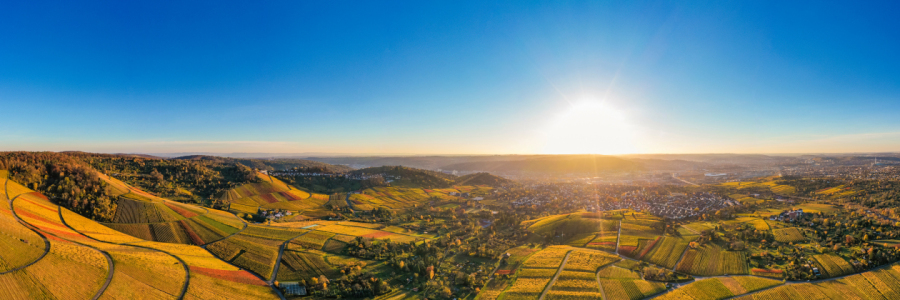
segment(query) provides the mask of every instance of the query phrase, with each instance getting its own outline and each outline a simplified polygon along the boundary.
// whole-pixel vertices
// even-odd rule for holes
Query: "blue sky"
[[[217,152],[419,154],[554,153],[779,153],[900,151],[900,22],[895,21],[899,3],[720,1],[535,2],[433,1],[267,1],[263,7],[255,3],[222,1],[184,3],[115,1],[82,3],[29,1],[5,4],[0,13],[0,103],[4,126],[0,127],[0,150],[81,150],[99,152]]]

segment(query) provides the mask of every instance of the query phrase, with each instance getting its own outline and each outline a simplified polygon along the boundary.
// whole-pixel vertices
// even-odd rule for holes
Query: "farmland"
[[[748,274],[749,270],[746,261],[746,253],[741,251],[727,251],[720,246],[710,243],[701,246],[695,249],[688,249],[681,262],[677,265],[677,270],[685,273],[706,276],[729,274]]]
[[[847,274],[853,273],[854,271],[853,267],[847,261],[840,257],[835,255],[827,254],[822,254],[820,255],[815,255],[814,258],[818,265],[822,266],[822,270],[825,276],[831,277],[835,277]]]
[[[594,273],[590,272],[562,271],[559,278],[552,286],[545,299],[596,299],[601,296],[596,278]]]
[[[756,299],[762,300],[767,299],[890,299],[896,299],[900,294],[900,285],[898,281],[900,277],[900,266],[894,264],[888,268],[866,272],[846,277],[841,279],[814,283],[800,283],[780,286],[751,295],[739,298],[743,300]]]
[[[782,185],[778,184],[773,180],[767,180],[763,180],[754,182],[729,182],[720,184],[721,186],[735,188],[739,190],[758,188],[762,188],[770,190],[776,194],[787,195],[792,195],[796,192],[796,188],[792,186],[788,185]]]
[[[242,233],[221,241],[208,245],[207,249],[218,257],[226,261],[251,271],[264,278],[269,278],[272,274],[275,266],[278,253],[282,241],[266,239],[245,235]]]
[[[786,243],[792,243],[805,241],[806,239],[802,233],[799,229],[794,227],[789,228],[777,229],[772,230],[776,241]]]
[[[573,250],[564,268],[565,271],[580,271],[594,273],[601,267],[619,260],[617,256],[601,252]]]
[[[598,276],[603,278],[618,279],[639,279],[641,278],[639,274],[631,270],[617,266],[609,266],[599,270]]]
[[[765,202],[767,200],[755,198],[744,194],[732,194],[728,196],[741,203],[746,205],[751,204],[757,204]]]
[[[276,298],[279,285],[304,285],[312,298],[538,299],[598,299],[643,299],[655,296],[664,299],[783,298],[898,299],[900,278],[891,263],[897,262],[900,234],[893,221],[900,213],[891,208],[872,209],[773,195],[758,185],[745,191],[727,190],[729,196],[759,194],[759,198],[772,199],[753,206],[732,205],[704,211],[707,199],[720,199],[704,191],[707,186],[643,187],[573,183],[573,189],[530,190],[521,186],[500,187],[460,186],[442,189],[382,186],[351,195],[352,209],[346,206],[346,192],[333,195],[311,194],[258,174],[259,181],[227,187],[218,195],[235,199],[229,212],[164,199],[112,179],[106,179],[118,202],[103,224],[81,215],[85,208],[59,208],[60,199],[49,199],[22,186],[3,184],[2,201],[8,188],[19,195],[12,205],[0,206],[0,273],[27,265],[23,269],[0,275],[0,294],[13,298],[90,298],[99,293],[102,299],[175,298],[202,299]],[[284,205],[299,214],[270,221],[242,214],[233,208],[242,204],[253,210]],[[488,204],[482,201],[449,196],[450,191],[489,194],[497,200]],[[650,215],[660,208],[683,210],[683,219]],[[560,198],[546,203],[532,202],[516,206],[511,201],[547,196]],[[802,207],[804,215],[779,218],[780,213]],[[572,191],[598,192],[610,189],[599,197],[588,197]],[[67,269],[50,275],[48,266]],[[644,206],[632,209],[616,208],[636,203]],[[665,283],[677,283],[677,287],[666,292]],[[661,202],[647,204],[640,201],[659,198]],[[75,274],[82,276],[77,280],[60,277]],[[519,188],[520,194],[499,196]]]
[[[194,207],[163,200],[163,202],[150,202],[125,198],[120,198],[114,223],[104,223],[107,227],[130,235],[138,239],[174,243],[200,245],[219,240],[237,231],[237,226],[242,226],[242,222],[231,215],[225,215],[218,211]],[[104,230],[95,228],[94,233]]]
[[[257,280],[255,285],[235,282],[225,283],[224,279],[213,278],[194,272],[187,274],[178,260],[166,253],[140,247],[147,247],[173,253],[193,267],[200,267],[212,270],[225,270],[256,278],[244,271],[239,271],[217,259],[205,250],[194,246],[148,242],[137,242],[131,238],[64,209],[58,208],[41,197],[25,196],[16,200],[15,208],[29,223],[52,235],[51,241],[53,245],[51,253],[33,265],[19,272],[27,273],[36,270],[46,263],[54,264],[55,269],[71,262],[89,263],[96,269],[106,269],[106,260],[98,251],[64,242],[59,239],[68,239],[92,245],[108,253],[116,268],[109,285],[101,298],[134,298],[137,294],[141,298],[170,298],[179,293],[185,283],[184,277],[189,275],[192,279],[187,295],[205,295],[204,298],[231,297],[241,294],[257,295],[262,298],[273,296],[269,287]],[[81,283],[75,288],[68,287],[70,283],[55,279],[54,284],[33,290],[47,295],[57,293],[53,291],[64,288],[75,298],[90,298],[88,288],[97,288],[106,275],[94,276],[95,271],[83,268],[75,275],[57,271],[53,276],[69,276],[66,278],[79,278]],[[113,242],[129,242],[136,246],[108,244],[84,238],[82,234]],[[88,279],[97,277],[96,285],[86,284]],[[74,230],[63,224],[60,216],[64,218]],[[52,251],[70,253],[66,255],[56,255]],[[86,231],[81,234],[78,229]],[[78,251],[69,251],[65,249],[73,249]]]
[[[385,207],[391,209],[402,209],[424,204],[431,198],[434,197],[442,201],[449,201],[458,200],[457,197],[448,195],[451,192],[471,192],[476,194],[489,192],[490,188],[474,186],[456,186],[452,189],[426,189],[410,187],[376,187],[363,190],[360,194],[352,194],[349,200],[354,204],[354,208],[365,210],[371,210],[377,207]]]
[[[723,277],[704,279],[696,281],[662,295],[659,299],[667,300],[686,299],[707,299],[714,300],[727,298],[744,294],[782,284],[781,281],[750,276],[735,276],[733,277]]]
[[[158,202],[147,202],[125,198],[121,198],[118,202],[114,223],[157,223],[183,220],[185,217],[171,209],[170,207]]]
[[[4,250],[0,252],[0,272],[5,272],[23,266],[36,260],[42,256],[45,252],[45,243],[42,237],[32,230],[16,222],[8,210],[0,212],[0,244]]]
[[[559,267],[563,259],[570,250],[569,248],[561,247],[549,247],[531,255],[523,264],[523,267],[532,268],[551,268],[555,269]]]
[[[7,295],[13,299],[32,299],[51,298],[74,299],[89,299],[99,291],[108,274],[107,261],[99,252],[92,249],[61,241],[53,241],[50,251],[45,257],[28,267],[8,274],[0,275],[0,290],[5,290]]]
[[[549,247],[530,255],[516,272],[516,278],[501,296],[504,299],[536,299],[545,288],[559,268],[564,258],[571,249],[564,247]]]
[[[293,249],[295,244],[298,248],[302,249],[304,248],[308,249],[321,250],[324,246],[327,241],[332,237],[336,235],[335,233],[316,231],[312,231],[297,238],[291,241],[289,248]]]
[[[598,281],[607,299],[618,300],[633,300],[642,299],[659,293],[665,290],[665,286],[663,283],[629,279],[612,279],[602,278]]]
[[[326,262],[324,254],[308,251],[286,250],[282,257],[281,266],[277,275],[277,280],[282,281],[293,281],[306,280],[323,275],[327,277],[333,277],[338,273],[336,269]]]
[[[682,254],[688,246],[692,239],[693,238],[679,238],[666,236],[657,241],[652,249],[640,258],[654,264],[669,268],[674,268]]]

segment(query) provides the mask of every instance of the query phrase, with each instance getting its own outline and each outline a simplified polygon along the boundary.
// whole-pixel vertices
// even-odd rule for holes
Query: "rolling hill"
[[[513,181],[488,173],[484,172],[480,173],[470,174],[456,178],[455,183],[457,185],[481,185],[494,186],[492,187],[507,185],[513,183]]]
[[[321,194],[312,193],[292,187],[276,178],[262,173],[256,173],[257,178],[257,182],[245,184],[226,191],[220,198],[230,202],[230,210],[237,212],[256,214],[259,208],[266,209],[283,209],[291,211],[303,211],[310,213],[323,210],[322,206],[329,200],[329,196]]]
[[[234,299],[242,298],[279,299],[279,292],[274,287],[251,273],[222,261],[201,247],[148,241],[119,232],[53,203],[43,195],[6,178],[6,172],[0,172],[0,216],[0,242],[4,247],[0,257],[0,284],[4,299]],[[171,209],[171,218],[191,219],[179,214],[177,209]],[[210,211],[224,217],[230,214]],[[190,210],[195,207],[184,206],[179,209]],[[145,210],[160,212],[160,207]]]
[[[456,178],[455,176],[432,171],[400,166],[383,166],[381,167],[374,167],[361,169],[350,172],[353,175],[380,175],[384,176],[386,180],[393,180],[390,185],[400,187],[431,188],[443,188],[450,187],[454,182]]]

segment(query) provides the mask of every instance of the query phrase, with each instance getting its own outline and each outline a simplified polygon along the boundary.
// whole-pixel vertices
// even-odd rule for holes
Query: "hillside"
[[[469,174],[456,178],[455,183],[457,185],[485,185],[494,187],[506,185],[513,183],[513,181],[497,176],[487,173],[483,172],[481,173]]]
[[[390,185],[400,187],[433,188],[446,188],[451,186],[454,182],[455,176],[432,171],[400,166],[384,166],[382,167],[374,167],[361,169],[350,172],[350,174],[362,176],[371,175],[383,175],[386,181],[391,180]]]
[[[295,212],[302,211],[309,213],[312,211],[323,210],[322,206],[329,200],[329,196],[321,194],[312,193],[292,187],[277,178],[260,173],[256,173],[257,182],[249,183],[236,187],[227,191],[220,196],[220,199],[225,200],[230,203],[230,211],[254,214],[260,209],[282,209]]]
[[[483,171],[495,173],[553,173],[557,174],[570,173],[587,173],[610,172],[630,171],[642,168],[642,164],[612,156],[598,155],[549,155],[547,156],[537,156],[529,159],[509,161],[494,161],[472,162],[454,164],[443,166],[442,169],[455,170]]]
[[[279,299],[278,293],[273,287],[251,273],[226,263],[202,248],[195,246],[161,243],[146,241],[121,233],[54,204],[44,196],[2,176],[0,180],[0,230],[0,244],[4,244],[4,251],[0,255],[0,280],[4,299],[199,299]],[[228,213],[209,211],[226,219]]]

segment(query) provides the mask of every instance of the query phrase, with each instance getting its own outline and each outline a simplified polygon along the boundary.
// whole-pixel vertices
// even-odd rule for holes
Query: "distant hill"
[[[521,172],[532,173],[588,173],[626,171],[635,170],[643,167],[640,163],[627,160],[612,156],[598,155],[546,155],[527,159],[510,161],[489,161],[460,163],[445,166],[441,169],[464,170],[483,171],[499,173],[517,173]]]
[[[387,166],[403,166],[423,169],[434,170],[446,165],[478,161],[508,161],[525,159],[534,156],[528,155],[481,155],[477,156],[387,156],[381,157],[377,156],[367,157],[307,157],[307,159],[333,164],[348,165],[360,168]]]
[[[374,167],[355,170],[349,173],[356,175],[372,175],[379,174],[384,175],[386,179],[393,180],[390,185],[400,187],[433,188],[443,188],[450,187],[456,179],[455,176],[427,170],[398,166],[383,166],[381,167]]]
[[[494,187],[499,186],[506,185],[512,183],[512,181],[498,176],[493,175],[489,173],[481,172],[483,173],[478,173],[461,176],[457,178],[455,184],[458,185],[485,185]]]
[[[190,155],[172,158],[174,160],[213,161],[223,163],[239,163],[249,167],[261,170],[267,170],[271,171],[278,170],[284,170],[296,168],[316,169],[320,172],[333,173],[340,173],[352,170],[349,166],[333,165],[317,161],[301,159],[284,158],[274,159],[231,158],[227,157],[210,156],[204,155]]]
[[[498,172],[533,172],[570,173],[586,173],[600,171],[616,171],[637,169],[642,167],[641,163],[613,156],[595,155],[483,155],[479,156],[418,156],[396,157],[311,157],[307,159],[334,164],[357,166],[374,166],[399,165],[410,167],[433,170],[441,169],[446,170]]]

